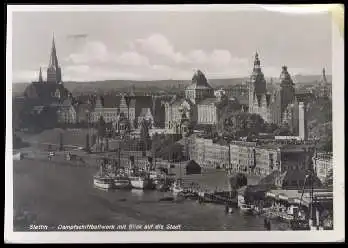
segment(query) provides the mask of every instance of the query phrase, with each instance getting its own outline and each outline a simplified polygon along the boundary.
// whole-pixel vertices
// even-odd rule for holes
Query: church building
[[[46,105],[57,104],[61,103],[66,99],[67,99],[69,95],[69,91],[63,86],[62,80],[61,69],[59,65],[55,43],[54,37],[53,37],[50,57],[49,64],[47,70],[47,80],[45,81],[43,80],[41,67],[40,69],[38,81],[32,83],[25,89],[24,96],[27,100],[36,104],[42,105]]]

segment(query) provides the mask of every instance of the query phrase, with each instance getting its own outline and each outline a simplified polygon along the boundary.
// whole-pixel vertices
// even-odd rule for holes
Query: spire
[[[254,71],[257,71],[261,69],[260,66],[260,62],[258,53],[257,50],[255,54],[254,65]]]
[[[50,57],[49,68],[53,68],[57,69],[59,67],[58,64],[58,60],[56,50],[55,44],[54,33],[53,34],[52,45]]]
[[[323,68],[322,71],[322,75],[321,82],[322,84],[326,84],[327,82],[325,71],[325,68]]]
[[[42,70],[40,66],[39,77],[39,83],[43,83],[42,72]]]

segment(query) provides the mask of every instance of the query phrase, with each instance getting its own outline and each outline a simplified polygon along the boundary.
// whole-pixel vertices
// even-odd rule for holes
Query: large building
[[[69,99],[71,96],[70,92],[65,88],[62,82],[61,68],[60,68],[58,60],[54,37],[53,38],[52,45],[47,73],[47,80],[44,81],[41,68],[40,68],[38,81],[33,82],[25,88],[24,95],[25,108],[20,113],[22,123],[24,128],[30,126],[33,128],[52,128],[59,122],[63,123],[68,122],[75,122],[77,118],[67,118],[74,112],[71,106],[67,106],[63,104],[65,100]],[[40,119],[45,120],[46,124],[41,121],[38,121]],[[35,125],[33,121],[37,121]]]
[[[285,123],[289,125],[294,133],[305,139],[307,138],[307,100],[302,94],[296,95],[293,81],[288,71],[286,66],[282,66],[282,71],[280,75],[280,89],[269,92],[267,90],[266,81],[262,72],[258,53],[256,53],[255,58],[253,71],[249,83],[249,106],[248,111],[259,115],[263,118],[265,122],[281,125]]]
[[[69,97],[69,92],[64,86],[62,82],[61,69],[59,65],[55,43],[53,36],[52,46],[50,56],[49,64],[47,70],[47,80],[45,81],[43,80],[41,67],[40,69],[38,81],[32,83],[25,89],[24,94],[28,101],[38,104],[44,105],[57,104],[61,103]]]
[[[182,140],[184,149],[184,154],[188,154],[190,159],[195,161],[203,167],[208,168],[227,168],[229,164],[229,149],[227,143],[216,142],[216,143],[212,141],[214,140],[197,137],[196,135],[192,135]]]
[[[210,84],[209,84],[207,79],[203,73],[199,70],[197,70],[194,74],[192,79],[192,83],[185,89],[185,95],[186,99],[189,99],[193,104],[197,104],[202,100],[206,99],[207,98],[213,98],[214,96],[214,91]]]
[[[130,129],[135,129],[139,128],[139,124],[144,118],[151,124],[151,128],[154,128],[164,124],[164,108],[161,103],[161,99],[159,97],[147,96],[139,96],[132,94],[128,94],[124,93],[118,96],[110,95],[99,96],[96,101],[94,105],[94,109],[91,113],[91,122],[94,123],[98,122],[101,115],[106,123],[113,123],[114,126],[118,126],[117,125],[118,120],[125,122],[125,118],[130,125]]]
[[[77,119],[77,110],[76,105],[74,105],[71,99],[66,99],[59,107],[57,111],[58,123],[65,124],[76,124],[78,120]]]
[[[185,97],[182,98],[178,97],[173,98],[172,100],[165,103],[165,127],[169,133],[181,133],[186,127],[188,121],[190,126],[194,127],[198,125],[205,125],[216,126],[218,123],[223,109],[233,103],[221,92],[214,94],[214,91],[204,74],[199,69],[193,75],[191,84],[185,88]],[[183,126],[184,121],[186,124]]]
[[[278,171],[282,173],[288,171],[305,171],[312,168],[313,165],[311,159],[314,153],[314,143],[304,141],[286,140],[267,140],[261,141],[256,142],[234,141],[230,143],[230,154],[232,170],[236,172],[252,172],[261,176],[266,176],[274,171]]]
[[[205,120],[206,118],[202,116],[206,113],[205,108],[201,108],[200,117],[199,116],[197,105],[202,101],[208,98],[214,98],[214,91],[208,82],[204,74],[198,69],[194,74],[190,85],[186,87],[185,92],[185,97],[175,97],[170,101],[165,102],[165,127],[169,133],[182,133],[183,130],[182,123],[188,121],[194,126],[197,124],[198,120]]]

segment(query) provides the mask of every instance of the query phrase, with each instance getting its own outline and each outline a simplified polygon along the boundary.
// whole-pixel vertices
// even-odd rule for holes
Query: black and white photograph
[[[344,241],[344,99],[343,32],[343,5],[314,5],[309,8],[293,8],[286,5],[189,5],[82,6],[20,6],[8,6],[7,36],[5,186],[5,242],[152,242]]]

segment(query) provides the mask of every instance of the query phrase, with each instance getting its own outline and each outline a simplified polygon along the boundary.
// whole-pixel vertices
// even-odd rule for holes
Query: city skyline
[[[256,50],[259,54],[262,70],[266,77],[279,77],[282,65],[288,65],[290,75],[320,75],[322,68],[326,69],[328,75],[331,74],[331,23],[329,14],[295,15],[260,11],[243,13],[217,12],[170,12],[165,13],[155,12],[57,12],[50,13],[40,12],[13,13],[13,82],[29,82],[38,79],[40,65],[46,71],[53,33],[55,38],[59,62],[62,69],[62,81],[125,80],[164,80],[168,79],[189,80],[192,76],[195,69],[201,69],[209,79],[248,77],[252,70],[253,60]],[[36,32],[30,32],[30,27],[34,27]]]

